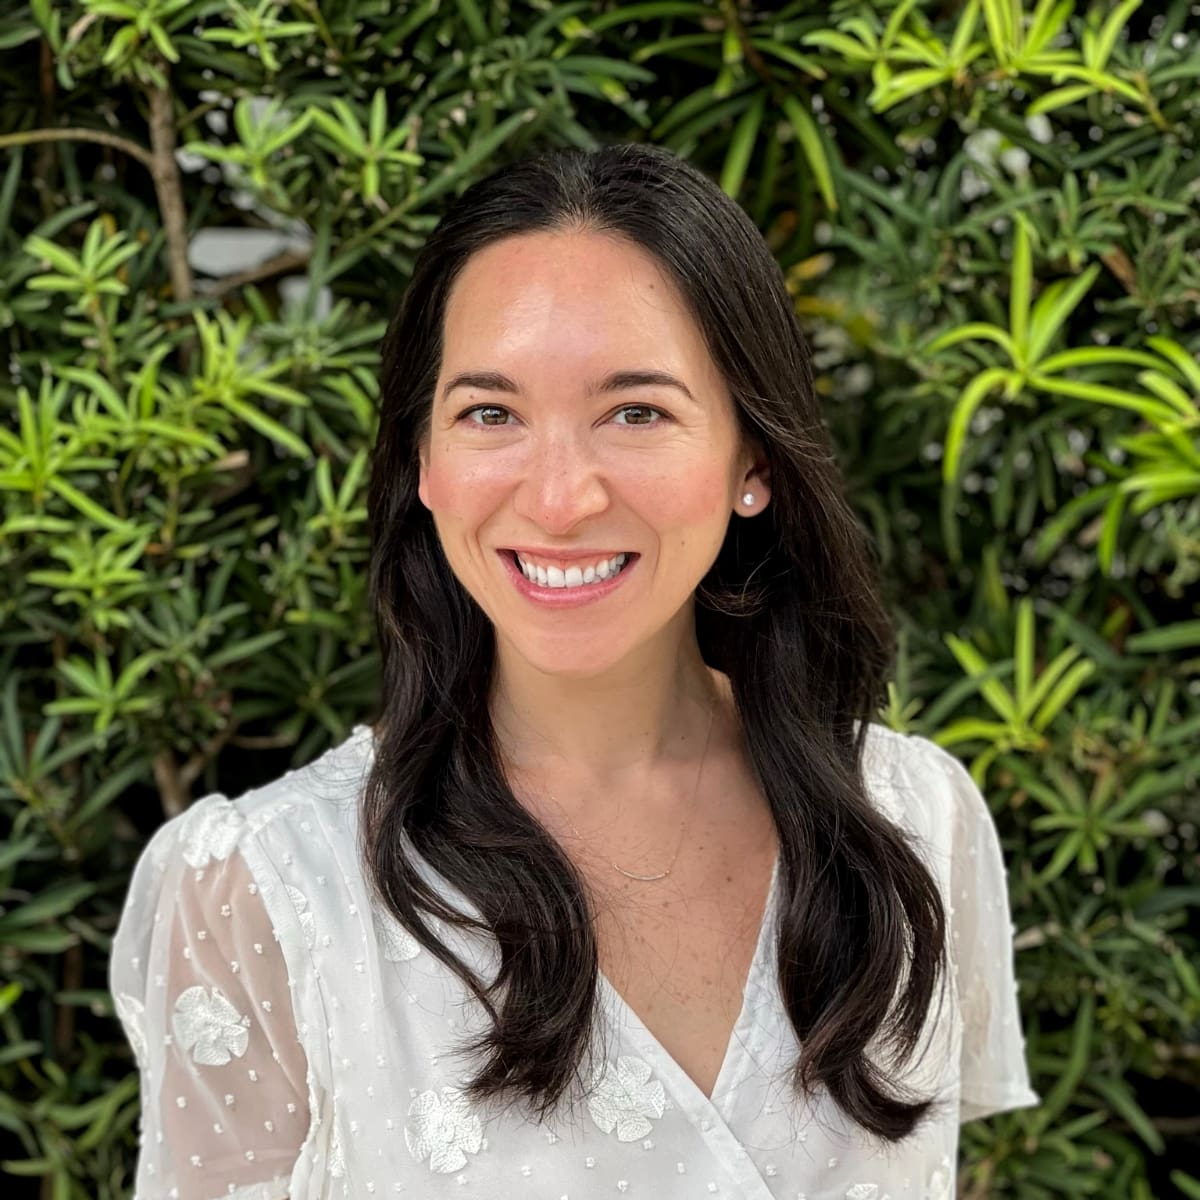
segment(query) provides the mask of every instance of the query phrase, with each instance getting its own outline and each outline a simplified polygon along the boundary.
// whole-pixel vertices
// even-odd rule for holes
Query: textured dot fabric
[[[934,1116],[896,1147],[872,1141],[843,1116],[823,1089],[801,1103],[787,1077],[799,1047],[776,986],[774,930],[780,901],[777,865],[743,1000],[711,1098],[671,1058],[601,974],[601,1037],[577,1104],[541,1123],[517,1107],[501,1111],[473,1106],[463,1093],[472,1062],[455,1051],[484,1028],[485,1015],[460,981],[371,899],[358,858],[358,797],[373,754],[372,730],[360,724],[348,739],[307,766],[234,799],[210,794],[159,828],[137,862],[113,944],[109,980],[118,1015],[140,1067],[141,1113],[135,1200],[333,1200],[385,1197],[572,1200],[617,1196],[672,1200],[946,1200],[955,1195],[959,1123],[1041,1103],[1029,1083],[1013,965],[1013,933],[1002,850],[985,799],[959,760],[924,737],[869,727],[865,770],[872,803],[904,830],[939,882],[949,919],[951,974],[935,998],[916,1054],[898,1067],[876,1042],[867,1051],[891,1079],[935,1098]],[[491,940],[434,923],[441,937],[491,980],[498,960]],[[423,876],[460,910],[475,911],[425,860],[416,859]]]

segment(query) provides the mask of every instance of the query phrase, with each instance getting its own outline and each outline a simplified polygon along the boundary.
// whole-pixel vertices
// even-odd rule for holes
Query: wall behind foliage
[[[954,748],[988,795],[1008,856],[1025,1027],[1034,1084],[1046,1103],[963,1127],[962,1190],[968,1197],[1200,1197],[1200,866],[1197,849],[1200,724],[1200,270],[1198,5],[1004,0],[736,4],[329,0],[41,0],[8,8],[0,30],[0,571],[0,1141],[6,1193],[106,1200],[128,1194],[136,1133],[137,1077],[106,992],[106,953],[132,865],[148,833],[202,792],[241,790],[309,760],[372,710],[377,664],[366,605],[364,488],[382,325],[445,201],[479,175],[536,146],[644,139],[671,147],[705,168],[753,215],[783,267],[816,358],[827,419],[886,575],[902,649],[884,721]]]

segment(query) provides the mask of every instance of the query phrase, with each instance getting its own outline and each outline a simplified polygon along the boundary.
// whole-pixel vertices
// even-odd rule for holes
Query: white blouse
[[[137,863],[113,945],[109,986],[140,1070],[142,1106],[135,1200],[322,1200],[402,1195],[428,1200],[589,1200],[614,1194],[653,1200],[949,1200],[955,1193],[959,1122],[1041,1102],[1029,1083],[1017,1000],[1005,866],[992,817],[978,788],[957,759],[925,738],[871,725],[865,762],[870,793],[882,811],[908,831],[938,880],[950,918],[953,976],[940,1017],[936,992],[919,1055],[898,1077],[938,1099],[937,1116],[899,1146],[875,1150],[822,1090],[802,1106],[790,1093],[786,1074],[799,1049],[775,984],[774,923],[779,898],[777,866],[743,1002],[710,1100],[663,1048],[601,975],[606,1050],[574,1115],[539,1125],[515,1107],[500,1119],[471,1107],[462,1092],[471,1061],[453,1054],[457,1043],[483,1029],[483,1012],[459,980],[370,900],[357,855],[357,797],[374,749],[370,727],[359,725],[348,739],[307,766],[237,798],[211,794],[159,828]],[[491,979],[498,958],[490,941],[434,922],[439,934]],[[462,910],[469,902],[420,859],[423,874]]]

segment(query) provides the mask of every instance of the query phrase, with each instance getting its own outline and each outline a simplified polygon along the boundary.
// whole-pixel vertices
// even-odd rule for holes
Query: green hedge
[[[829,427],[883,562],[902,645],[885,722],[954,748],[986,791],[1008,854],[1025,1028],[1034,1084],[1046,1103],[963,1127],[965,1196],[1200,1197],[1197,771],[1200,764],[1200,234],[1196,6],[1043,2],[747,4],[325,0],[35,0],[0,24],[0,329],[6,345],[0,428],[0,813],[0,1127],[3,1167],[29,1195],[107,1199],[128,1194],[136,1135],[137,1077],[106,992],[106,956],[132,864],[149,832],[203,791],[250,787],[312,758],[373,708],[377,665],[365,595],[365,459],[373,435],[378,337],[445,199],[481,174],[539,145],[643,139],[670,146],[708,170],[754,216],[785,271],[815,353]]]

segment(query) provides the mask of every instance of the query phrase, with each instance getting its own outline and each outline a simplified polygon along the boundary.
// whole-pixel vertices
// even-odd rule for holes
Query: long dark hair
[[[623,142],[595,150],[559,149],[528,157],[471,186],[452,204],[423,247],[383,345],[381,414],[369,480],[370,588],[383,664],[381,716],[375,726],[375,756],[362,799],[361,849],[368,879],[379,901],[464,982],[490,1019],[490,1028],[464,1048],[479,1064],[466,1092],[476,1102],[524,1103],[542,1120],[567,1098],[596,1046],[599,965],[584,881],[549,833],[516,799],[503,774],[488,707],[495,644],[492,624],[450,570],[429,513],[418,498],[418,446],[427,430],[442,351],[443,316],[449,290],[473,253],[502,238],[540,231],[586,230],[622,237],[653,255],[684,296],[733,397],[740,426],[769,459],[771,499],[761,515],[730,520],[724,545],[695,595],[697,637],[704,662],[727,675],[753,764],[779,836],[778,985],[802,1049],[791,1079],[801,1097],[824,1085],[842,1111],[873,1137],[894,1143],[910,1134],[936,1101],[899,1097],[866,1048],[878,1036],[903,1062],[918,1044],[938,977],[945,977],[945,916],[936,883],[901,831],[867,798],[862,756],[870,719],[883,702],[894,651],[894,632],[881,600],[870,544],[846,498],[813,387],[811,361],[779,267],[752,220],[702,172],[665,149]],[[430,921],[486,938],[495,951],[496,977],[481,978]],[[413,850],[469,901],[473,914],[445,902],[421,871]]]

